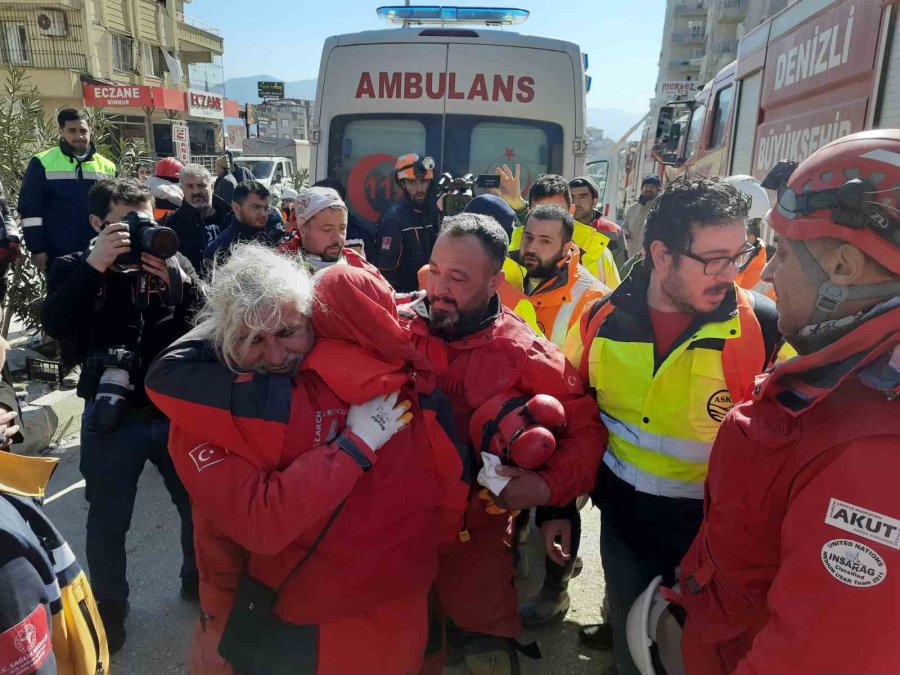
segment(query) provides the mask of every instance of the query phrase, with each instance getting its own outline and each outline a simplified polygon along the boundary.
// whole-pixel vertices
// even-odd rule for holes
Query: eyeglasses
[[[702,258],[687,250],[680,250],[679,253],[704,265],[704,274],[708,276],[716,276],[722,273],[727,269],[729,265],[733,265],[737,268],[740,269],[750,261],[756,250],[755,246],[749,245],[735,255],[730,257]]]

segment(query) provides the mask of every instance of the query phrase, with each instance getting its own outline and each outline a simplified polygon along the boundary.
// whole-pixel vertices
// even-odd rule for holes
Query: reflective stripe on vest
[[[752,313],[739,312],[727,319],[703,325],[676,346],[657,369],[652,339],[645,335],[627,335],[621,332],[633,324],[633,318],[617,322],[614,309],[588,346],[587,365],[590,386],[596,390],[598,407],[609,432],[608,449],[604,461],[619,477],[640,491],[667,497],[702,498],[710,451],[720,423],[733,404],[723,362],[724,346],[735,340],[747,341],[746,358],[757,359],[752,346],[763,341],[759,325]],[[740,377],[750,383],[754,369],[750,366]],[[730,350],[743,353],[740,348],[729,345]]]
[[[571,296],[570,300],[562,305],[557,314],[551,331],[550,340],[555,344],[561,348],[564,346],[567,334],[571,324],[576,307],[579,307],[582,298],[585,292],[591,288],[591,283],[590,278],[579,278],[571,289]]]
[[[57,147],[36,154],[44,169],[47,180],[69,180],[78,178],[78,163],[66,155]],[[95,154],[90,161],[80,164],[82,179],[98,181],[116,176],[116,168],[114,163],[99,154]]]

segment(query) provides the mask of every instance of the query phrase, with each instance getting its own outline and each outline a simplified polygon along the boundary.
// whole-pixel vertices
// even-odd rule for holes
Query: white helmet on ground
[[[728,177],[724,178],[725,182],[730,184],[747,196],[751,198],[751,204],[748,215],[748,219],[752,220],[759,219],[764,219],[770,208],[770,203],[768,193],[761,185],[760,181],[754,177],[749,175],[733,175]]]
[[[669,602],[658,592],[664,578],[658,575],[633,603],[626,620],[626,639],[631,656],[641,675],[684,675],[685,672],[680,652],[681,626],[669,610]]]

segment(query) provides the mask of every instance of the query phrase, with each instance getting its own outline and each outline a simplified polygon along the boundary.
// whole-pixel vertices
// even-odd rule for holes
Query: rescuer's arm
[[[771,673],[873,673],[890,671],[897,662],[895,631],[900,622],[900,531],[900,514],[895,483],[900,467],[899,438],[886,435],[855,441],[831,452],[839,452],[836,458],[810,478],[800,475],[781,529],[781,564],[768,595],[769,621],[754,639],[753,646],[735,670],[736,675]]]

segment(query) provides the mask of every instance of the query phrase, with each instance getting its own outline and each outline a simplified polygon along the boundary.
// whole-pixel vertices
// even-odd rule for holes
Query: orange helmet
[[[851,243],[892,272],[900,274],[900,129],[877,129],[849,135],[823,146],[801,163],[785,161],[777,163],[762,184],[766,188],[777,191],[777,202],[768,214],[768,222],[777,233],[785,237],[810,280],[819,285],[819,299],[811,320],[814,324],[822,321],[844,301],[850,299],[876,298],[898,293],[897,283],[842,287],[834,286],[803,242],[811,239],[827,237]]]
[[[173,157],[166,157],[157,161],[154,168],[153,175],[159,177],[175,181],[179,181],[179,173],[185,167],[179,160]]]
[[[395,165],[395,180],[400,181],[407,179],[413,180],[417,179],[432,180],[435,163],[433,158],[426,156],[424,158],[415,153],[409,153],[398,158]]]
[[[526,470],[533,469],[545,463],[556,449],[555,433],[565,427],[566,417],[562,404],[554,397],[547,395],[526,396],[515,391],[509,391],[488,400],[474,412],[470,421],[470,434],[476,452],[488,452],[498,456],[507,462]]]

